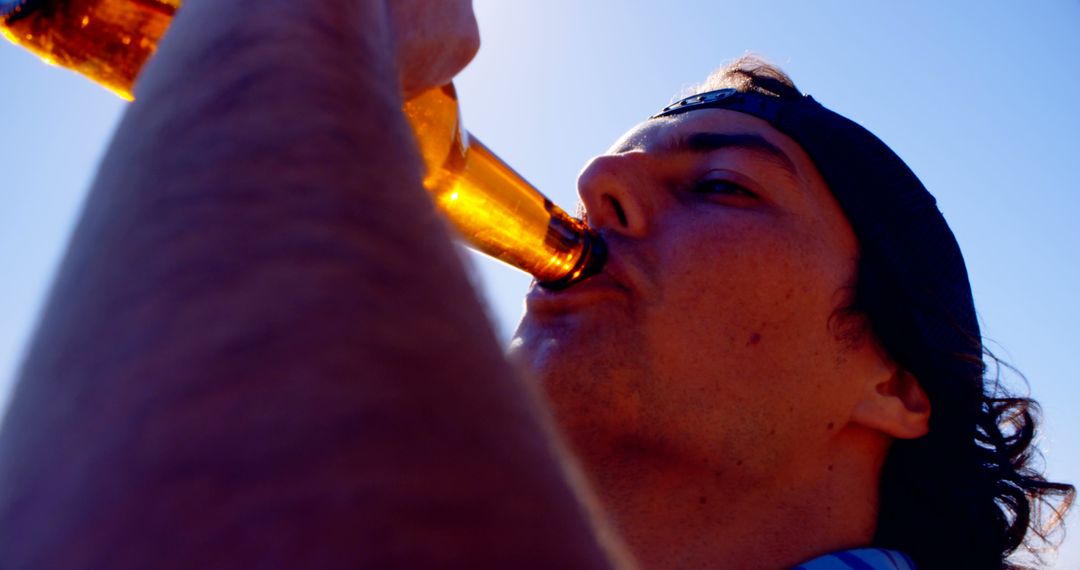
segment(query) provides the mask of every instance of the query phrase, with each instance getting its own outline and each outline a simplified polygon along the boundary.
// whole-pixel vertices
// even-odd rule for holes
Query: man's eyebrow
[[[724,133],[700,132],[689,135],[677,143],[675,150],[686,150],[694,152],[708,152],[730,148],[747,150],[765,155],[770,160],[786,170],[795,178],[797,174],[797,170],[790,158],[785,152],[759,135],[748,133]]]

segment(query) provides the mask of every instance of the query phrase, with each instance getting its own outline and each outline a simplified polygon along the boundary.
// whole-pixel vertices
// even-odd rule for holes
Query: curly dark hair
[[[1013,553],[1027,551],[1037,560],[1041,545],[1049,544],[1048,536],[1061,523],[1076,493],[1072,485],[1046,480],[1041,473],[1041,458],[1034,443],[1040,411],[1035,400],[1010,394],[999,380],[1003,363],[983,348],[982,339],[966,336],[957,325],[957,334],[969,339],[967,351],[946,354],[927,343],[912,309],[950,317],[950,306],[926,306],[934,297],[903,289],[905,280],[893,275],[881,252],[862,245],[852,301],[838,312],[861,315],[890,357],[917,378],[931,400],[930,433],[915,440],[895,440],[888,453],[880,484],[880,508],[874,545],[904,551],[923,569],[1018,569],[1024,567],[1008,559]],[[745,56],[714,72],[694,93],[729,87],[784,98],[803,97],[786,73],[756,56]],[[988,378],[986,361],[994,362],[995,376]]]

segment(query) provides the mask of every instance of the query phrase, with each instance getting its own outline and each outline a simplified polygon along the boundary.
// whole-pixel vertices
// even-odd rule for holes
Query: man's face
[[[526,311],[509,353],[536,375],[569,442],[589,468],[644,454],[669,461],[703,462],[717,474],[762,482],[799,469],[845,426],[865,384],[860,380],[885,365],[874,342],[858,335],[860,322],[836,313],[851,297],[858,250],[851,227],[810,159],[795,142],[759,119],[732,111],[708,109],[645,122],[628,132],[607,154],[592,161],[580,176],[579,189],[590,223],[606,237],[611,256],[603,273],[565,291],[553,292],[534,287],[526,301]]]

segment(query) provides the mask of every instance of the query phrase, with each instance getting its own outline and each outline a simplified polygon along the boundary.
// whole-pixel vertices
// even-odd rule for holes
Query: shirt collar
[[[898,551],[875,548],[861,548],[830,553],[794,567],[792,570],[918,570],[910,557]]]

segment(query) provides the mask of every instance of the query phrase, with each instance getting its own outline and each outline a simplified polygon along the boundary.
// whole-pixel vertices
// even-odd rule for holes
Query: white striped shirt
[[[834,552],[814,559],[796,566],[791,570],[917,570],[912,560],[906,555],[898,551],[875,548],[863,548]]]

